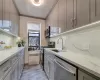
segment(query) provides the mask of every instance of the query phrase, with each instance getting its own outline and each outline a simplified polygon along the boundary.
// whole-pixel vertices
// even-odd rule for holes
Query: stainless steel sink
[[[51,50],[58,53],[59,52],[67,52],[67,50],[63,50],[53,49]]]
[[[59,50],[55,49],[51,50],[55,52],[61,52]]]

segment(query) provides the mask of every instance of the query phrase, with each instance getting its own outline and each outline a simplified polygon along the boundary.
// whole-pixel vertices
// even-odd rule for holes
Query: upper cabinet
[[[90,14],[91,18],[91,22],[97,21],[100,20],[100,0],[91,0],[91,4],[90,2],[91,6],[91,16]]]
[[[66,7],[67,12],[66,13],[67,23],[66,21],[67,25],[67,29],[65,30],[70,30],[74,28],[74,0],[65,0],[67,1],[66,4],[67,4]]]
[[[51,19],[52,23],[51,27],[58,27],[58,5],[57,3],[53,10],[51,16],[52,18]]]
[[[58,25],[60,29],[61,27],[61,32],[67,31],[66,30],[67,26],[66,22],[67,24],[66,15],[66,11],[67,13],[66,9],[66,5],[67,1],[66,3],[67,0],[59,0],[58,5],[58,9],[59,7],[58,12]]]
[[[75,29],[77,27],[81,27],[82,26],[90,23],[90,0],[77,0],[75,1],[76,3],[76,12],[74,16],[75,16],[74,19],[74,23]]]
[[[99,10],[100,6],[100,0],[58,0],[57,4],[55,6],[52,10],[48,17],[47,16],[46,23],[47,25],[45,26],[58,27],[60,31],[61,32],[65,32],[65,31],[80,27],[84,25],[86,25],[92,22],[94,22],[100,20],[100,8]]]
[[[3,17],[2,14],[3,16],[2,10],[3,12],[2,3],[4,1],[0,0],[0,29],[2,26],[2,21]]]
[[[14,0],[10,0],[10,6],[11,10],[10,8],[10,13],[14,14],[18,14],[18,10],[17,12],[16,8],[14,4]]]
[[[19,19],[19,15],[17,10],[14,4],[13,0],[0,0],[0,28],[4,30],[8,31],[14,34],[14,35],[18,35]]]

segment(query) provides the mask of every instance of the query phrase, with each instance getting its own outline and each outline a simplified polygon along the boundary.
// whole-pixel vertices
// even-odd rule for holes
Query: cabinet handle
[[[71,19],[72,26],[74,29],[74,19]]]
[[[74,25],[77,26],[77,21],[75,17],[74,20]]]
[[[95,16],[97,16],[97,0],[95,0]]]

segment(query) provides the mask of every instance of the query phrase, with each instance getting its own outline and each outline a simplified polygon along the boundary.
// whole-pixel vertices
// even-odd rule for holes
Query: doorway
[[[41,35],[40,37],[41,33],[41,25],[38,23],[34,23],[30,22],[27,24],[28,30],[28,46],[29,60],[29,65],[36,65],[40,63],[40,51],[41,39]]]

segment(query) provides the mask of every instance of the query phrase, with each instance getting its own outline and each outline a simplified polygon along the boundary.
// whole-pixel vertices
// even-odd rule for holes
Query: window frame
[[[32,34],[39,34],[38,38],[39,36],[39,46],[29,46],[29,37],[38,37],[36,36],[29,36],[30,33],[29,32],[28,33],[28,48],[29,48],[33,47],[31,48],[35,47],[39,47],[40,50],[40,32],[38,33],[31,33]]]

